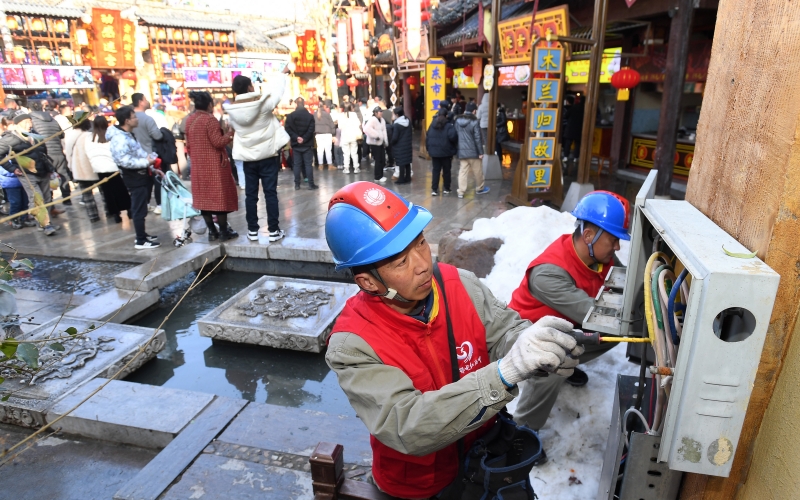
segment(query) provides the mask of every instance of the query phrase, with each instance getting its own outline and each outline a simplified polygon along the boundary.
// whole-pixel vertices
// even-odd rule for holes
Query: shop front
[[[4,98],[8,95],[15,95],[27,101],[47,101],[52,109],[63,103],[76,106],[84,102],[96,105],[95,80],[92,74],[93,55],[84,25],[80,18],[85,15],[80,9],[56,7],[36,8],[13,3],[13,9],[5,10],[6,17],[2,20],[10,31],[11,41],[0,48],[2,59],[0,66],[3,94],[0,98]]]

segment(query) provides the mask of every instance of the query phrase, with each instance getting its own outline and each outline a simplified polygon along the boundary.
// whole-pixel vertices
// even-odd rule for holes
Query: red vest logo
[[[480,365],[481,361],[481,357],[479,355],[473,362],[472,358],[474,351],[472,343],[468,341],[464,341],[461,345],[456,348],[457,359],[463,362],[464,366],[459,367],[459,372],[463,375],[472,371],[472,369]]]

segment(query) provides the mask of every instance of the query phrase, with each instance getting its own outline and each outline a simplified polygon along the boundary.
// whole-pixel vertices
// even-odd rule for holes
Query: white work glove
[[[573,374],[573,369],[580,363],[577,357],[584,352],[583,346],[578,345],[575,339],[564,333],[573,329],[573,325],[568,321],[552,316],[545,316],[521,333],[509,352],[500,362],[499,371],[506,383],[514,385],[533,376],[537,369],[567,377]]]

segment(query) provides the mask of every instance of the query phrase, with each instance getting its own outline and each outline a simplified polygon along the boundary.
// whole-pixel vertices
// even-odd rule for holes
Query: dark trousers
[[[9,214],[12,215],[16,214],[27,208],[28,204],[26,193],[22,187],[18,187],[14,188],[5,188],[4,190],[6,198],[9,203]]]
[[[563,147],[562,145],[563,151],[563,157],[569,157],[571,148],[574,143],[575,147],[575,153],[573,157],[576,158],[580,155],[581,142],[581,138],[571,139],[573,138],[564,138]]]
[[[295,181],[295,185],[300,185],[304,176],[308,179],[309,186],[314,185],[313,176],[313,163],[314,151],[311,149],[298,150],[293,148],[293,168]]]
[[[398,178],[397,182],[402,183],[408,183],[411,181],[410,170],[411,172],[411,167],[410,163],[405,165],[398,165],[399,171]]]
[[[378,180],[384,177],[383,171],[385,164],[385,148],[381,145],[370,145],[370,150],[375,163],[374,168],[374,179]]]
[[[246,219],[248,226],[248,231],[259,231],[257,204],[258,200],[259,181],[261,183],[265,196],[269,232],[279,231],[279,210],[277,190],[278,173],[280,169],[280,155],[254,161],[243,161],[243,168],[245,179],[245,197]]]
[[[148,212],[147,207],[153,186],[153,181],[146,169],[141,170],[130,170],[123,172],[123,180],[128,190],[131,200],[131,214],[136,235],[136,244],[144,244],[146,240],[145,219]]]
[[[91,222],[95,222],[99,220],[98,210],[94,196],[92,190],[86,191],[81,195],[88,217]],[[94,181],[77,181],[81,190],[87,189],[95,183]]]
[[[452,157],[432,157],[432,164],[433,168],[432,179],[432,186],[431,184],[432,191],[438,191],[440,174],[442,174],[443,180],[443,191],[451,191],[451,173]]]

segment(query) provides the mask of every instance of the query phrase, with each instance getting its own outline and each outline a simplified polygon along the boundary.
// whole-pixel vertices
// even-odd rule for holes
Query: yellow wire
[[[601,342],[616,342],[639,343],[650,343],[650,338],[628,337],[600,337]]]
[[[652,316],[653,316],[652,292],[651,288],[652,280],[652,275],[651,277],[653,263],[661,256],[666,264],[670,262],[669,257],[662,252],[654,252],[649,258],[645,270],[644,281],[645,303],[645,314],[648,331],[648,335],[651,343],[654,347],[657,355],[659,354],[657,346],[661,345],[656,341],[655,331],[656,331]]]

